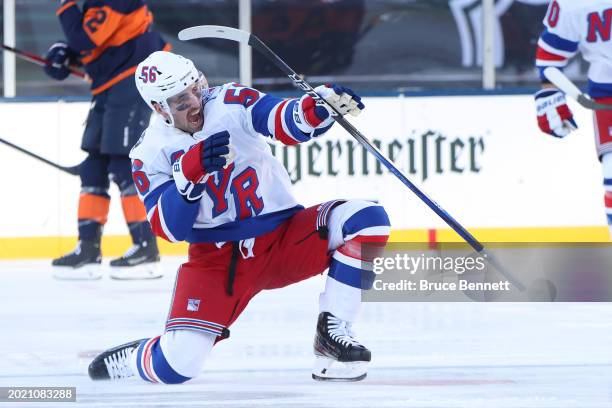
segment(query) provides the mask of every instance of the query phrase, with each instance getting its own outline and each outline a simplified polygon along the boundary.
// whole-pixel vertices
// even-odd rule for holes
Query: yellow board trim
[[[471,233],[480,241],[484,243],[491,242],[610,242],[609,229],[605,226],[591,226],[587,227],[540,227],[518,228],[480,228],[470,229]],[[55,258],[73,250],[76,244],[76,237],[8,237],[0,238],[0,259],[18,259]],[[129,236],[104,236],[102,243],[102,252],[105,257],[119,257],[132,245]],[[391,242],[429,242],[432,235],[429,229],[413,229],[411,230],[393,230],[390,237]],[[174,244],[158,239],[161,255],[171,255],[186,256],[188,244],[183,242]],[[462,242],[460,236],[450,229],[435,230],[436,242]]]

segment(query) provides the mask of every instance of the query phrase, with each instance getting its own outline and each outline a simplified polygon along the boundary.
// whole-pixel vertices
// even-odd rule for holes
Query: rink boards
[[[483,241],[607,241],[600,170],[595,154],[591,113],[571,103],[580,129],[562,141],[542,134],[537,128],[532,97],[528,95],[488,95],[484,96],[370,97],[365,99],[367,108],[359,118],[350,118],[351,122],[381,148],[412,181]],[[334,198],[361,198],[377,200],[384,205],[390,215],[393,229],[392,240],[425,242],[457,240],[457,236],[404,186],[382,167],[339,127],[334,127],[327,135],[308,144],[287,148],[277,143],[273,152],[289,171],[298,201],[307,206]],[[0,144],[0,169],[3,173],[4,191],[0,214],[0,258],[52,257],[70,248],[75,240],[77,198],[80,186],[78,178],[63,173]],[[85,157],[79,148],[83,124],[89,105],[85,102],[4,102],[0,111],[0,137],[64,165],[76,164]],[[104,244],[105,254],[118,255],[129,244],[119,202],[115,198],[112,203]],[[184,254],[184,245],[162,245],[164,254]],[[116,198],[119,193],[113,185],[111,195]]]

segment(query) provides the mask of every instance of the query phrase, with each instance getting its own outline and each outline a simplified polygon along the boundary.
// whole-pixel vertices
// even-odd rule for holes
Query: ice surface
[[[167,275],[161,280],[121,282],[107,279],[91,282],[56,281],[51,279],[50,261],[0,261],[0,386],[77,386],[78,405],[94,407],[313,407],[517,407],[612,407],[612,305],[604,303],[509,303],[489,304],[467,303],[366,303],[356,329],[360,340],[372,350],[373,359],[367,380],[359,383],[319,383],[311,380],[312,342],[317,312],[317,299],[325,278],[320,277],[283,289],[261,293],[231,329],[231,338],[217,345],[201,376],[186,384],[169,386],[130,380],[122,382],[91,382],[85,373],[91,357],[104,349],[134,339],[156,335],[161,332],[168,309],[175,271],[182,259],[166,257],[163,262]],[[38,406],[74,406],[74,403],[19,403],[17,407]],[[0,408],[11,404],[0,402]]]

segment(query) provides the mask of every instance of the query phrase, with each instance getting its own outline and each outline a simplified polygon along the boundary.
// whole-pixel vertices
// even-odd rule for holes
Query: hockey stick
[[[29,52],[24,51],[2,44],[2,48],[7,51],[13,52],[20,58],[33,63],[40,66],[46,66],[51,64],[51,62],[40,56]],[[83,72],[73,66],[67,66],[71,74],[86,80],[88,76]]]
[[[334,118],[342,127],[373,155],[390,171],[437,214],[473,248],[480,253],[483,249],[483,245],[449,214],[411,182],[383,153],[341,115],[337,110],[318,95],[310,85],[306,82],[276,54],[257,37],[245,31],[233,28],[221,26],[204,25],[192,27],[180,31],[178,35],[179,39],[184,41],[201,38],[216,38],[225,39],[247,44],[261,52],[288,76],[298,88],[304,91],[320,104],[325,104],[335,112]]]
[[[594,101],[587,95],[582,92],[562,71],[555,67],[548,67],[543,70],[544,75],[547,79],[564,93],[576,101],[585,108],[592,110],[612,110],[612,104],[601,104]]]
[[[49,160],[35,154],[4,139],[0,138],[0,142],[5,144],[27,155],[45,163],[57,169],[65,172],[72,175],[79,175],[79,165],[71,166],[62,166]]]
[[[319,96],[309,84],[305,81],[276,54],[257,37],[245,31],[224,26],[202,25],[188,28],[180,31],[177,37],[183,41],[202,38],[219,38],[247,44],[256,49],[264,55],[280,69],[293,81],[294,85],[308,94],[320,104],[325,104],[332,110],[334,119],[352,136],[373,155],[392,173],[469,244],[475,251],[485,256],[491,265],[498,270],[516,287],[521,291],[525,291],[525,286],[496,260],[492,253],[486,252],[483,245],[448,213],[411,182],[385,155],[351,124],[332,106]]]

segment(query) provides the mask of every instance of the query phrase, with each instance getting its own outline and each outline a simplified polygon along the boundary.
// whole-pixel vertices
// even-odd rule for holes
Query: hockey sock
[[[333,209],[330,221],[330,231],[332,235],[330,242],[336,240],[335,236],[341,230],[343,243],[335,249],[331,260],[325,289],[320,298],[320,311],[327,311],[344,320],[353,321],[358,313],[361,299],[361,289],[367,290],[371,289],[375,276],[371,268],[371,260],[380,255],[388,239],[390,228],[389,219],[383,207],[370,202],[360,201],[349,201]]]
[[[319,301],[319,312],[329,312],[340,319],[351,323],[355,321],[359,313],[361,306],[361,289],[350,286],[328,276],[326,282],[324,292],[320,294]]]
[[[216,335],[188,330],[177,330],[167,332],[162,336],[146,340],[138,348],[132,357],[133,371],[146,381],[170,384],[177,384],[182,383],[198,375],[215,342]]]
[[[140,344],[133,357],[136,370],[139,376],[146,381],[157,383],[176,384],[183,383],[191,378],[183,376],[176,372],[170,365],[165,357],[160,345],[160,336],[147,340]]]
[[[136,195],[122,195],[121,200],[122,207],[125,220],[134,243],[140,243],[144,241],[150,241],[153,237],[153,235],[149,224],[146,218],[146,214],[144,206],[140,200]]]
[[[103,227],[107,220],[110,204],[110,197],[107,193],[106,189],[99,187],[83,187],[79,197],[78,212],[78,223],[79,239],[84,240],[99,240],[101,236]]]

